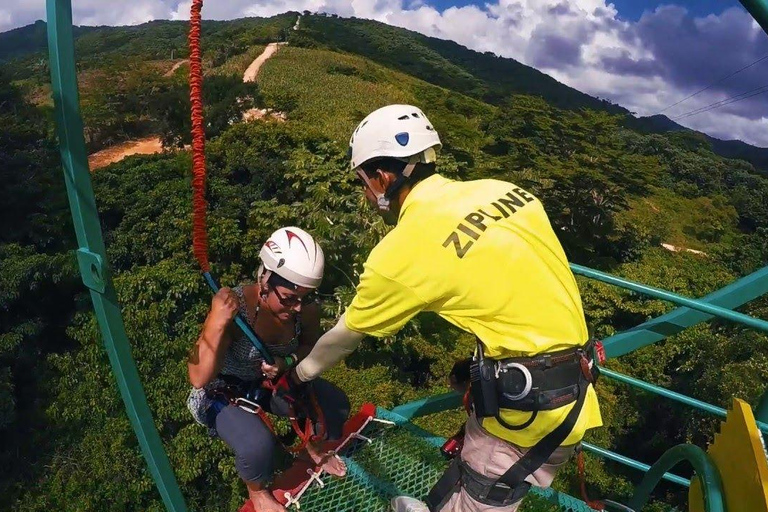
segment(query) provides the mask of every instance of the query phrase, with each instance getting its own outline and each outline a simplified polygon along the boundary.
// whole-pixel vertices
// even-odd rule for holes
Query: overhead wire
[[[666,111],[675,106],[680,104],[689,99],[692,98],[718,84],[751,67],[767,59],[768,59],[768,55],[765,55],[749,64],[727,75],[699,90],[672,104],[659,111],[656,115],[658,115]]]
[[[672,118],[674,121],[690,117],[717,109],[721,107],[735,103],[768,92],[768,84],[754,88],[744,92],[710,104],[693,110]]]

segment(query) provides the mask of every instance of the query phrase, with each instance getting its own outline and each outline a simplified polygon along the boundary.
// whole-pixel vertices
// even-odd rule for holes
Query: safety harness
[[[452,495],[462,487],[475,500],[488,506],[505,507],[521,501],[532,485],[524,480],[543,465],[570,434],[581,412],[589,385],[595,385],[600,372],[593,360],[593,351],[600,351],[599,342],[591,341],[582,347],[529,357],[496,360],[484,357],[482,343],[478,342],[477,355],[470,366],[470,391],[476,418],[495,417],[500,424],[511,430],[519,430],[531,425],[539,411],[556,409],[574,403],[563,422],[532,447],[499,478],[491,478],[478,473],[459,457],[454,458],[447,470],[430,491],[426,501],[431,512],[438,512]],[[507,409],[532,412],[531,417],[521,425],[510,425],[500,417],[500,409]]]
[[[215,425],[215,417],[226,405],[233,405],[245,411],[257,415],[270,430],[276,438],[280,439],[270,418],[264,408],[263,404],[268,404],[273,390],[272,381],[265,379],[258,381],[246,381],[230,375],[218,375],[225,384],[214,389],[207,390],[206,394],[213,402],[208,411],[206,420],[210,426]],[[303,400],[297,401],[296,406],[308,402],[312,409],[305,407],[303,411],[298,411],[295,405],[289,405],[289,419],[293,430],[299,439],[299,444],[292,446],[283,445],[286,450],[292,453],[299,452],[305,448],[307,443],[319,441],[325,438],[326,428],[325,419],[314,390],[310,383]],[[316,421],[317,431],[313,429],[313,417]],[[303,429],[299,423],[302,416],[304,420]]]

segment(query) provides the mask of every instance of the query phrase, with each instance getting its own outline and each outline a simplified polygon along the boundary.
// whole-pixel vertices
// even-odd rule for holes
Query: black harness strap
[[[576,383],[561,389],[552,390],[552,395],[545,397],[549,403],[540,409],[552,409],[573,402],[573,406],[560,424],[532,447],[502,475],[497,479],[479,474],[457,457],[430,491],[426,501],[430,512],[438,512],[455,492],[462,486],[473,499],[481,503],[494,506],[508,506],[522,500],[532,485],[524,480],[549,460],[557,448],[563,444],[572,431],[582,411],[589,385],[597,382],[599,371],[597,365],[590,360],[592,341],[583,348],[567,354],[556,354],[559,360],[552,363],[551,357],[547,355],[541,357],[545,367],[551,368],[557,364],[568,363],[575,358]],[[537,398],[531,419],[524,424],[530,424],[538,411],[541,398]],[[524,362],[534,366],[539,363],[534,359]],[[473,385],[479,383],[482,379],[474,378]],[[565,380],[568,375],[560,375],[556,377]],[[484,397],[482,393],[477,393],[481,401]],[[476,373],[481,366],[475,365]],[[478,404],[474,403],[476,415]],[[494,414],[499,421],[499,414]],[[566,369],[572,375],[570,368]],[[493,393],[496,389],[487,391]]]
[[[497,480],[497,485],[491,486],[486,497],[493,501],[503,502],[509,498],[517,487],[524,483],[525,479],[543,465],[552,455],[557,448],[564,442],[575,426],[584,403],[589,383],[584,377],[579,383],[579,393],[576,402],[560,425],[548,434],[529,450],[510,468]],[[498,483],[502,483],[506,488],[499,486]]]
[[[438,481],[434,485],[430,491],[425,501],[430,512],[438,512],[445,504],[452,495],[457,492],[462,484],[462,478],[461,461],[460,457],[454,458],[449,466]]]

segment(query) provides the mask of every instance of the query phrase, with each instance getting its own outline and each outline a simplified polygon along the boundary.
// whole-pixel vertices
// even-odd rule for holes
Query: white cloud
[[[564,83],[589,94],[612,100],[641,115],[653,114],[768,52],[768,40],[759,27],[743,9],[731,8],[718,15],[693,18],[680,6],[665,6],[647,12],[636,23],[620,19],[614,5],[603,0],[497,0],[477,6],[452,7],[441,11],[420,0],[237,0],[209,1],[203,7],[203,17],[210,19],[230,19],[245,16],[269,16],[288,10],[323,12],[373,19],[420,32],[427,35],[452,40],[478,51],[490,51],[538,68]],[[682,124],[722,138],[738,138],[760,146],[768,146],[768,103],[761,95],[738,104],[680,120]],[[76,0],[73,6],[75,24],[136,24],[152,19],[188,19],[190,1],[173,0],[137,0],[127,3],[110,0]],[[755,84],[768,84],[768,64],[767,60],[762,68],[758,65],[740,75],[738,80],[726,81],[666,112],[672,117],[744,91]],[[44,17],[44,0],[28,0],[0,11],[0,31]]]

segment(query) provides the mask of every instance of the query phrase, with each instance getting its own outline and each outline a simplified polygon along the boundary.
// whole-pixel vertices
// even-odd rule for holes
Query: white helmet
[[[428,119],[420,109],[414,106],[394,104],[380,108],[369,114],[355,129],[350,140],[351,168],[355,170],[365,163],[376,158],[387,157],[399,158],[412,163],[426,163],[435,162],[436,152],[442,145],[437,133]]]
[[[322,280],[324,269],[324,254],[320,247],[308,233],[298,227],[285,227],[277,230],[268,238],[260,251],[259,256],[266,269],[297,285],[308,288],[317,288]]]

